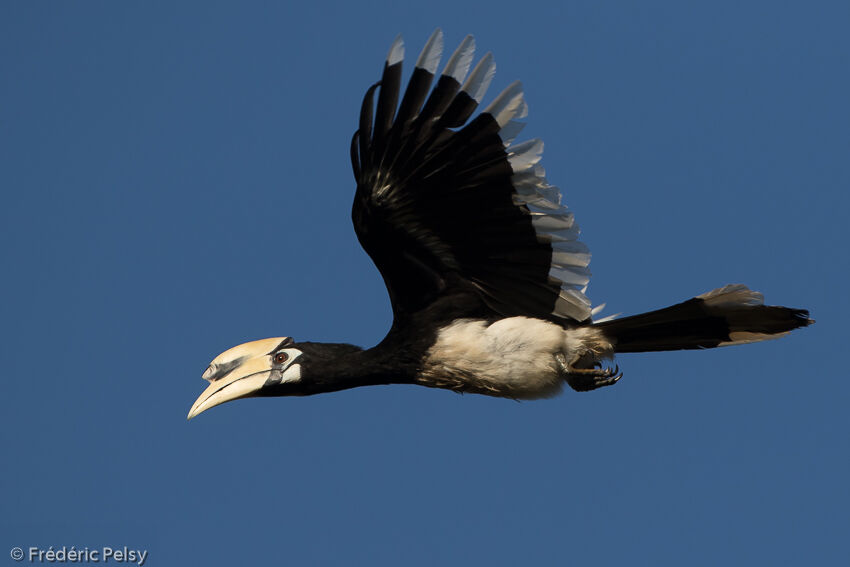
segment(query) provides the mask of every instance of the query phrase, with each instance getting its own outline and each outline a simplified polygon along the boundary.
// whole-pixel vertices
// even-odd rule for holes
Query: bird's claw
[[[623,374],[619,369],[618,364],[614,367],[582,369],[569,369],[566,375],[566,381],[575,391],[591,391],[603,387],[612,385],[619,381]]]

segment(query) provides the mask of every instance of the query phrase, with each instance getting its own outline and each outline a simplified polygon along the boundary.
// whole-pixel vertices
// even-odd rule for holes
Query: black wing
[[[396,320],[425,307],[448,290],[459,286],[474,290],[492,310],[504,317],[522,315],[566,323],[589,320],[592,310],[582,290],[589,280],[589,251],[577,238],[579,231],[572,214],[560,202],[560,191],[547,183],[539,162],[544,144],[538,139],[510,146],[524,124],[514,121],[527,113],[520,82],[512,83],[483,111],[470,121],[494,74],[495,66],[488,52],[463,83],[474,56],[474,39],[468,35],[450,58],[434,89],[428,95],[442,52],[442,33],[437,29],[423,49],[399,106],[398,102],[404,46],[399,36],[389,51],[381,82],[371,87],[363,100],[359,129],[352,140],[351,157],[357,184],[352,215],[357,237],[380,271],[388,288]],[[373,101],[376,89],[379,93],[376,108]]]

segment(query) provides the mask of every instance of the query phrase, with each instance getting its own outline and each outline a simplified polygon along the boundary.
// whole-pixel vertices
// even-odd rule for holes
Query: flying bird
[[[521,84],[515,81],[476,115],[496,68],[489,52],[472,68],[476,44],[468,35],[449,58],[432,90],[443,48],[442,32],[433,32],[418,58],[403,96],[400,89],[404,46],[399,36],[390,48],[380,81],[367,90],[351,145],[351,160],[356,181],[352,218],[357,237],[381,273],[392,303],[393,321],[387,336],[377,345],[366,350],[354,345],[295,341],[292,337],[269,338],[238,345],[217,356],[202,375],[210,384],[190,409],[188,419],[224,402],[246,397],[310,395],[368,385],[411,384],[517,399],[543,398],[557,394],[565,383],[580,392],[615,384],[622,376],[618,368],[602,365],[619,353],[711,348],[772,339],[812,323],[806,310],[764,305],[762,295],[742,285],[726,285],[667,308],[628,317],[592,320],[597,313],[584,293],[590,277],[588,248],[579,239],[579,227],[540,165],[543,144],[539,139],[515,143],[527,112]]]

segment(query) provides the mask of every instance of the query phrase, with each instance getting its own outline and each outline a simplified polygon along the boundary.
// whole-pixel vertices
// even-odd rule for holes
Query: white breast
[[[566,330],[555,324],[542,320],[525,317],[511,317],[490,324],[481,320],[465,319],[456,321],[440,330],[435,343],[428,351],[419,381],[422,385],[521,399],[532,399],[552,396],[559,392],[563,383],[563,371],[554,356],[561,353],[569,364],[589,350],[587,345],[600,342],[601,336],[598,330],[587,327]]]

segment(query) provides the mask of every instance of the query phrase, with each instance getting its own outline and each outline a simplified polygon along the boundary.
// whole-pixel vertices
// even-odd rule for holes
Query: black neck
[[[280,385],[282,390],[278,395],[309,395],[330,392],[363,386],[408,383],[412,383],[418,360],[404,360],[405,356],[379,345],[371,349],[365,350],[349,344],[303,342],[293,345],[303,353],[297,362],[301,364],[301,380],[297,383]]]

